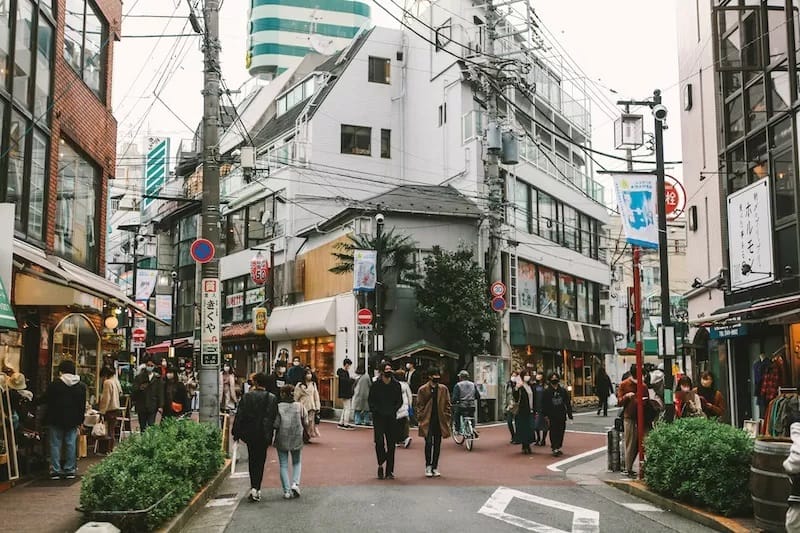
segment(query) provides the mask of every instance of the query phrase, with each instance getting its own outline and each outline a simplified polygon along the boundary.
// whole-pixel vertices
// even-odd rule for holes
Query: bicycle
[[[452,436],[455,443],[460,446],[465,444],[467,451],[472,451],[475,439],[477,439],[478,435],[474,428],[474,417],[461,415],[459,416],[462,431],[458,431],[458,425],[454,420],[453,423]]]

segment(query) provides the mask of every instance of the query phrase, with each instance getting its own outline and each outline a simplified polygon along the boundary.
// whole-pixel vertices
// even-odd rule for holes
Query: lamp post
[[[179,284],[177,271],[173,270],[171,273],[172,285],[172,317],[170,322],[171,330],[169,356],[170,359],[174,360],[175,354],[174,344],[177,328],[177,301]]]
[[[383,237],[384,215],[380,212],[375,215],[376,229],[376,239],[375,243],[376,253],[375,315],[375,347],[374,345],[375,358],[378,362],[383,359],[384,353],[383,318],[381,292],[383,287],[382,264],[383,257],[382,242]]]

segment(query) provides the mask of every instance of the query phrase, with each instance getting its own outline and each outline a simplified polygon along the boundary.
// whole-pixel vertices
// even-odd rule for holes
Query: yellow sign
[[[253,309],[253,327],[255,335],[264,335],[265,333],[267,321],[267,312],[266,308],[261,307],[257,307]]]

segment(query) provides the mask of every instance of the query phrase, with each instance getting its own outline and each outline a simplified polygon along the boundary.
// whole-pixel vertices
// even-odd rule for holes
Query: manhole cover
[[[234,498],[238,495],[235,493],[227,493],[223,494],[219,494],[213,497],[212,499],[227,499]]]

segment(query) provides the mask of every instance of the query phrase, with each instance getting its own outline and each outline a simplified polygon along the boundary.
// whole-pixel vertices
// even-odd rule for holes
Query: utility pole
[[[203,43],[204,60],[203,161],[203,194],[201,208],[201,236],[209,240],[215,248],[219,246],[220,232],[219,170],[218,131],[220,86],[219,0],[205,0],[203,11],[205,28]],[[219,411],[220,331],[220,285],[218,260],[215,256],[201,267],[201,357],[199,373],[200,403],[199,421],[219,426]]]

